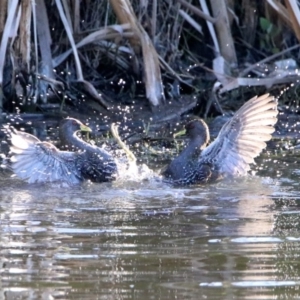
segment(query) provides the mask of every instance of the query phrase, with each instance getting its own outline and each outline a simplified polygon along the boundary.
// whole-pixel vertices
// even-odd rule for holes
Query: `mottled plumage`
[[[87,179],[96,182],[102,182],[114,180],[117,174],[117,166],[112,156],[104,150],[83,141],[77,135],[78,131],[91,131],[90,128],[73,118],[68,118],[63,120],[60,126],[60,137],[64,147],[68,147],[68,151],[60,151],[53,145],[47,142],[42,142],[32,135],[24,132],[18,131],[11,127],[5,128],[11,143],[9,156],[6,160],[6,165],[14,172],[17,177],[30,183],[59,182],[64,182],[70,185],[75,185]]]
[[[187,133],[190,138],[190,142],[178,157],[173,160],[163,173],[164,176],[175,184],[193,184],[211,181],[227,175],[234,176],[241,176],[246,175],[250,168],[250,164],[254,162],[254,158],[259,155],[266,146],[265,142],[271,139],[271,134],[275,131],[274,126],[277,121],[277,103],[276,99],[268,94],[258,97],[254,97],[244,104],[235,114],[232,119],[225,123],[216,139],[208,147],[204,148],[209,140],[209,133],[207,125],[201,120],[194,120],[186,126]]]

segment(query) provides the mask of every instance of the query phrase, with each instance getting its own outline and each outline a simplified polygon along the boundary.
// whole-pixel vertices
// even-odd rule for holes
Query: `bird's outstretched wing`
[[[16,130],[12,128],[6,128],[5,130],[10,139],[11,144],[9,157],[6,160],[6,164],[14,173],[17,177],[30,183],[61,182],[65,182],[70,185],[74,185],[80,183],[82,180],[80,173],[76,168],[77,153],[65,151],[60,151],[53,145],[47,142],[42,142],[37,138],[30,134]]]
[[[258,97],[254,97],[244,104],[228,122],[224,125],[215,141],[210,144],[207,148],[202,151],[198,162],[199,166],[207,164],[211,166],[213,170],[215,170],[221,174],[227,174],[235,176],[245,175],[249,169],[249,164],[253,163],[255,159],[266,146],[265,142],[271,140],[271,134],[275,131],[274,126],[277,121],[277,103],[276,99],[268,94]]]

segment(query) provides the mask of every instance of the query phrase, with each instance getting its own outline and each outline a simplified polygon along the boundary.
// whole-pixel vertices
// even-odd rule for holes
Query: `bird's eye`
[[[185,128],[190,129],[194,128],[194,123],[190,123],[185,126],[187,127]]]

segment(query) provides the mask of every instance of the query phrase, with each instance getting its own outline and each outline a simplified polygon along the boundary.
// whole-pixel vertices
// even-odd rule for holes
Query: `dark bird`
[[[63,146],[66,151],[61,151],[52,144],[48,142],[42,142],[34,136],[24,132],[18,131],[11,127],[5,128],[10,140],[10,154],[4,161],[5,166],[12,170],[17,177],[30,183],[63,182],[69,185],[75,185],[85,180],[90,180],[94,182],[105,182],[115,180],[118,171],[116,163],[112,155],[103,149],[88,143],[79,138],[77,134],[80,131],[87,132],[91,132],[90,128],[74,118],[66,118],[61,122],[59,132],[60,139]]]
[[[203,120],[196,120],[192,121],[186,125],[186,133],[190,140],[186,147],[167,167],[162,173],[163,176],[174,184],[182,185],[204,183],[216,180],[225,176],[242,176],[246,175],[250,168],[250,164],[254,163],[254,158],[259,155],[266,146],[266,142],[271,139],[271,134],[275,131],[274,126],[277,121],[277,103],[276,99],[268,94],[259,97],[255,97],[251,99],[242,106],[229,121],[224,124],[216,139],[208,146],[206,146],[210,138],[208,127]]]

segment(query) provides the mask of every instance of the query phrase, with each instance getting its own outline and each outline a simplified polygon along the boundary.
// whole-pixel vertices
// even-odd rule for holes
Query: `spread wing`
[[[199,160],[199,165],[206,164],[211,165],[213,169],[224,174],[228,174],[236,176],[241,175],[245,175],[250,168],[249,166],[266,146],[265,142],[271,139],[271,134],[275,131],[274,126],[277,121],[277,103],[276,99],[268,94],[262,96],[253,98],[244,104],[236,113],[233,118],[224,125],[215,141],[202,151]]]
[[[7,160],[8,167],[21,179],[31,183],[58,182],[65,182],[71,185],[79,184],[82,180],[79,172],[76,167],[77,154],[72,152],[64,151],[60,151],[53,145],[46,142],[42,142],[32,135],[9,128],[7,128],[6,131],[10,138],[11,145],[9,158]]]

